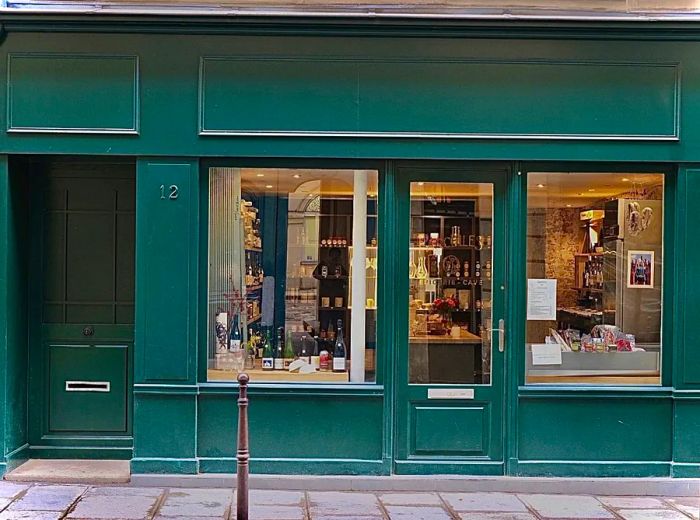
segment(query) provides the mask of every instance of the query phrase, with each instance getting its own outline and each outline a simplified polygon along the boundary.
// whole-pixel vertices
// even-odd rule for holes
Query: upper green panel
[[[200,129],[203,134],[262,134],[384,135],[395,136],[516,138],[673,140],[678,138],[678,119],[679,85],[677,67],[673,64],[511,61],[434,58],[426,59],[366,59],[332,57],[296,58],[219,58],[203,58],[201,65]],[[580,109],[585,98],[586,110]]]
[[[62,133],[138,133],[138,60],[136,56],[85,55],[74,54],[12,53],[8,55],[7,102],[7,131],[12,132]]]

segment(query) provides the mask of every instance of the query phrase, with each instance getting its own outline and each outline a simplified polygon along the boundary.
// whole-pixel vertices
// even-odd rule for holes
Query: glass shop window
[[[240,371],[246,371],[253,381],[328,383],[358,383],[375,381],[377,286],[377,206],[378,172],[365,170],[274,169],[266,168],[211,168],[209,172],[208,381],[234,381]]]
[[[663,174],[609,173],[529,173],[528,180],[526,380],[528,384],[655,385],[660,383],[662,314],[664,179]]]

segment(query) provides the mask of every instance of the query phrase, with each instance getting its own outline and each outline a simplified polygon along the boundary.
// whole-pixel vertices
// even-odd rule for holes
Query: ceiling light
[[[255,176],[260,177],[264,177],[264,174],[263,173],[259,173]]]
[[[298,179],[302,176],[299,174],[295,174],[294,173],[293,178]]]
[[[269,189],[273,188],[273,185],[267,185],[265,186],[268,190]]]
[[[545,186],[546,185],[539,183],[541,184],[537,184],[537,188],[544,188]]]
[[[623,181],[621,182],[629,182],[630,180],[630,179],[625,177],[625,178],[620,179]]]
[[[566,204],[567,209],[568,208],[572,207],[572,204]]]
[[[422,186],[426,183],[422,182],[418,182],[419,187],[420,186]]]
[[[593,192],[596,190],[593,188],[588,189],[589,192]]]

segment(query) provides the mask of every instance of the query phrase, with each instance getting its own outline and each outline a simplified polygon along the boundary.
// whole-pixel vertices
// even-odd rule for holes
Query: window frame
[[[675,349],[675,334],[676,322],[673,314],[675,287],[674,278],[677,272],[675,248],[676,239],[677,177],[679,168],[678,164],[628,162],[612,163],[608,162],[544,161],[522,162],[518,170],[518,180],[515,197],[520,207],[519,216],[512,232],[517,234],[517,241],[526,251],[527,243],[527,198],[528,194],[527,183],[529,173],[550,173],[563,172],[586,173],[656,173],[664,175],[663,204],[663,249],[664,255],[662,281],[661,358],[659,383],[634,385],[573,383],[527,383],[526,342],[527,254],[514,264],[514,279],[518,280],[518,296],[513,315],[515,323],[513,325],[514,336],[512,344],[516,351],[514,362],[516,367],[518,389],[520,393],[560,392],[588,390],[597,391],[614,391],[665,390],[672,386],[673,356]]]
[[[273,381],[257,382],[251,380],[250,384],[253,389],[264,389],[266,395],[275,390],[285,392],[289,390],[310,394],[340,393],[346,395],[382,394],[387,376],[386,369],[392,348],[391,307],[381,303],[387,300],[389,280],[382,273],[391,271],[387,264],[392,256],[384,253],[391,248],[391,241],[382,239],[390,236],[391,219],[387,218],[391,186],[389,161],[379,160],[276,158],[229,158],[201,159],[199,166],[199,211],[198,306],[197,321],[199,328],[197,336],[197,353],[198,359],[197,382],[199,386],[215,392],[238,387],[237,381],[210,381],[207,374],[208,358],[208,309],[209,190],[209,173],[211,168],[224,167],[232,168],[311,169],[325,170],[336,169],[374,170],[378,172],[378,197],[377,234],[378,238],[377,301],[377,346],[382,345],[376,354],[375,363],[375,381],[360,383],[328,383]]]

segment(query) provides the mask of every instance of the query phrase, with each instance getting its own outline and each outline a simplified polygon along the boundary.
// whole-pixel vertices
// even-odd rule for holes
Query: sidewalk
[[[524,520],[547,519],[680,520],[700,520],[700,497],[606,497],[559,495],[495,493],[389,493],[251,490],[250,520]],[[232,490],[203,488],[193,489],[99,486],[23,484],[0,482],[0,520],[98,520],[196,520],[235,519],[235,497]]]

